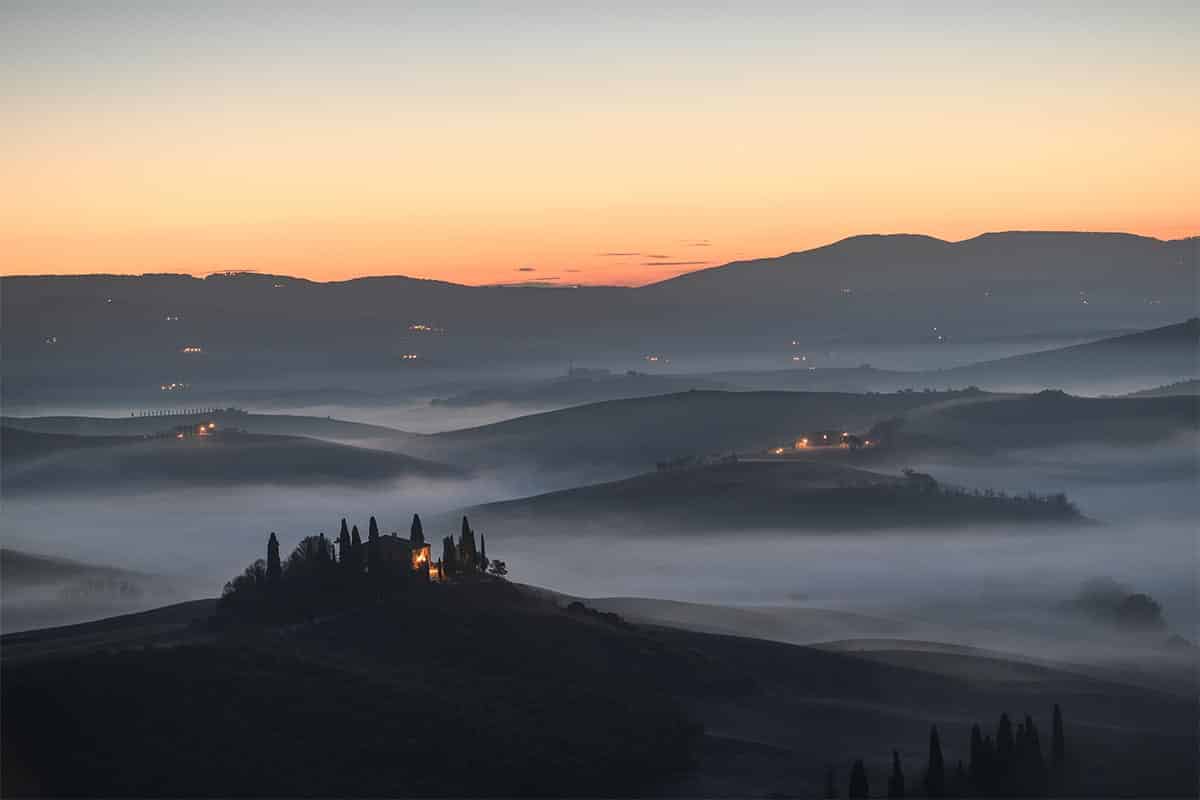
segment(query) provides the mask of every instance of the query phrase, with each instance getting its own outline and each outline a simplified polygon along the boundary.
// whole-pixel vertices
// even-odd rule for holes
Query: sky
[[[1117,230],[1170,239],[1199,233],[1200,4],[1190,3],[847,3],[452,3],[26,3],[4,0],[0,10],[0,274],[188,272],[246,269],[331,281],[372,274],[401,274],[473,284],[515,282],[643,284],[731,260],[779,255],[862,233],[914,232],[958,240],[988,231],[1019,229]]]

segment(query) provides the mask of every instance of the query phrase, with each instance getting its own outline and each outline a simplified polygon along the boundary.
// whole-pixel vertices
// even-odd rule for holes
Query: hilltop
[[[6,457],[2,465],[5,489],[8,493],[111,489],[139,490],[166,485],[323,484],[370,484],[406,478],[450,479],[464,475],[456,468],[398,453],[351,446],[304,437],[270,435],[218,430],[204,437],[165,435],[153,437],[98,437],[39,432],[3,427],[0,434]]]
[[[895,528],[1037,523],[1076,523],[1084,520],[1063,495],[1048,498],[1008,497],[941,486],[928,475],[895,476],[811,460],[763,460],[711,464],[692,468],[662,470],[625,479],[479,506],[468,512],[507,535],[547,532],[567,523],[572,530],[651,530],[659,536],[721,531],[781,530],[786,531],[878,530]]]

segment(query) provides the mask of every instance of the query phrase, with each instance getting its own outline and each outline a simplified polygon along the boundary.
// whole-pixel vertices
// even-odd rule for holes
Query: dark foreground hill
[[[43,492],[68,490],[141,489],[165,485],[196,485],[376,483],[404,478],[453,478],[463,474],[455,468],[402,454],[356,447],[297,436],[280,436],[218,431],[205,437],[97,437],[39,433],[5,427],[0,429],[0,442],[4,446],[3,481],[7,492]]]
[[[1070,759],[1063,790],[1080,795],[1190,796],[1195,780],[1195,701],[1047,670],[1021,682],[982,675],[969,680],[937,673],[935,652],[926,665],[899,667],[838,653],[754,640],[637,626],[582,608],[564,609],[510,585],[491,583],[421,587],[388,604],[283,627],[215,628],[201,621],[211,607],[194,605],[133,618],[4,637],[2,744],[7,795],[328,795],[819,796],[826,762],[837,766],[840,784],[851,759],[864,758],[873,784],[882,784],[892,747],[899,750],[912,785],[918,785],[930,723],[939,725],[948,766],[966,758],[970,724],[1028,711],[1047,732],[1052,703],[1064,707]]]
[[[1062,494],[1051,497],[1009,497],[942,486],[926,475],[894,476],[822,462],[817,456],[811,460],[756,460],[659,471],[621,480],[484,505],[468,511],[472,516],[485,520],[489,528],[510,535],[558,530],[564,522],[574,530],[584,527],[626,531],[632,528],[651,529],[660,534],[737,530],[849,530],[1029,523],[1070,524],[1084,521],[1078,511]]]

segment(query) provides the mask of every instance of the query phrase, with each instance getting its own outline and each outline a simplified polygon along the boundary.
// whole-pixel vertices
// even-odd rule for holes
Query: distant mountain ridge
[[[1198,238],[1165,241],[1126,234],[1011,232],[952,242],[916,235],[861,236],[786,256],[727,264],[642,287],[474,287],[402,277],[375,277],[332,283],[254,274],[219,274],[200,279],[177,275],[0,277],[5,356],[3,388],[7,402],[45,403],[47,396],[77,398],[127,397],[134,386],[154,397],[160,384],[181,382],[203,389],[303,386],[319,373],[322,386],[337,385],[339,377],[361,392],[417,385],[456,370],[503,369],[506,364],[561,363],[564,355],[629,364],[650,353],[709,354],[781,353],[787,342],[927,341],[931,327],[955,341],[1055,330],[1065,337],[1081,331],[1151,328],[1194,315]]]

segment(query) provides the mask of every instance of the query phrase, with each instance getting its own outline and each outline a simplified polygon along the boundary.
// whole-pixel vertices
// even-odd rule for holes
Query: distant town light
[[[203,351],[202,347],[195,345],[189,345],[182,348],[181,351],[183,353],[189,353],[191,354],[202,353]]]
[[[414,353],[405,353],[407,354],[402,354],[401,359],[404,360],[415,360],[419,358],[419,355]]]

